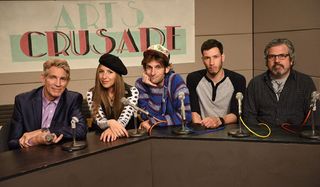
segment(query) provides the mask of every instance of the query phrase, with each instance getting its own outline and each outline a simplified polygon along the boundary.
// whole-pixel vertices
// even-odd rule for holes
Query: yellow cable
[[[240,120],[242,123],[246,128],[246,129],[254,135],[260,138],[266,138],[270,136],[271,134],[271,130],[269,126],[267,124],[263,123],[262,123],[257,124],[261,126],[261,125],[265,126],[268,130],[268,134],[266,135],[261,135],[255,132],[248,127],[244,122],[241,116],[240,115]]]

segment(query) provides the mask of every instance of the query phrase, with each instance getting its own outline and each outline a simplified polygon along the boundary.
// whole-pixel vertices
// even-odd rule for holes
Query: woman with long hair
[[[139,94],[137,89],[125,83],[122,76],[127,74],[127,70],[120,58],[110,54],[105,54],[100,57],[98,66],[96,71],[95,86],[87,92],[87,101],[94,120],[94,128],[103,131],[100,137],[100,141],[113,141],[121,137],[128,137],[128,133],[126,129],[133,128],[133,120],[130,120],[133,116],[134,109],[130,106],[125,106],[120,100],[125,97],[128,101],[135,105],[137,104]]]

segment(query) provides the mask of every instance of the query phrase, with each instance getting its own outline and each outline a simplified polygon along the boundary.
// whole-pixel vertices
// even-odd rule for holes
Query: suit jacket
[[[19,140],[25,132],[33,131],[41,128],[42,118],[42,91],[43,87],[40,87],[29,92],[23,93],[16,96],[15,99],[14,109],[12,117],[10,124],[10,128],[8,142],[8,147],[11,149],[15,149],[20,147]],[[72,134],[71,123],[72,117],[76,117],[80,120],[76,127],[76,139],[85,139],[87,131],[87,127],[84,116],[82,114],[81,109],[83,98],[81,94],[76,92],[70,91],[66,89],[61,96],[54,114],[52,120],[51,124],[49,129],[51,133],[55,133],[58,137],[62,133],[64,139],[72,139]]]

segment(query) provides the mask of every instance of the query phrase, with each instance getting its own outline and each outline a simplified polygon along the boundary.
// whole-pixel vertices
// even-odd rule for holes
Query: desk
[[[227,136],[228,130],[235,127],[231,125],[225,129],[217,132],[178,136],[171,134],[172,128],[155,128],[151,137],[146,137],[130,139],[121,139],[111,143],[104,143],[99,141],[99,136],[94,133],[89,133],[87,137],[88,145],[86,149],[71,153],[62,151],[59,145],[34,147],[29,150],[8,151],[0,154],[0,186],[20,186],[24,185],[41,186],[93,186],[97,185],[110,186],[144,186],[148,187],[177,186],[309,186],[320,186],[320,181],[318,177],[320,170],[320,142],[306,139],[286,134],[279,129],[273,129],[272,137],[265,139],[251,137],[240,139]]]
[[[62,150],[59,145],[33,147],[28,150],[17,150],[4,152],[0,154],[0,186],[6,187],[13,186],[60,186],[58,187],[67,186],[107,186],[117,184],[117,186],[130,186],[133,180],[138,186],[152,186],[151,179],[145,179],[140,176],[149,176],[151,172],[150,144],[146,140],[148,137],[137,139],[121,139],[117,141],[109,143],[104,143],[99,140],[99,136],[92,132],[87,134],[87,139],[88,147],[82,150],[69,153]]]
[[[233,126],[227,126],[227,128],[218,132],[189,135],[182,137],[178,137],[170,133],[170,129],[159,129],[153,133],[153,138],[151,140],[152,154],[153,182],[154,186],[260,186],[300,186],[320,186],[320,181],[318,177],[320,170],[320,142],[299,137],[287,134],[280,129],[274,129],[270,138],[262,139],[252,136],[243,139],[230,137],[226,134]],[[257,128],[258,133],[263,133],[262,129]]]

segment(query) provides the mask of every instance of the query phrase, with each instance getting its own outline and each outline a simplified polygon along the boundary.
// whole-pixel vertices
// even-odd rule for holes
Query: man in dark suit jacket
[[[70,124],[73,116],[74,117],[78,118],[79,122],[76,126],[76,138],[81,139],[86,138],[87,128],[84,117],[81,112],[81,107],[83,98],[81,94],[76,92],[70,91],[66,89],[70,79],[70,68],[66,60],[58,59],[47,60],[43,65],[43,72],[41,76],[42,86],[29,92],[23,93],[16,96],[13,115],[11,121],[8,142],[9,149],[25,148],[41,144],[49,144],[58,143],[62,138],[71,139],[72,137],[72,129]]]

